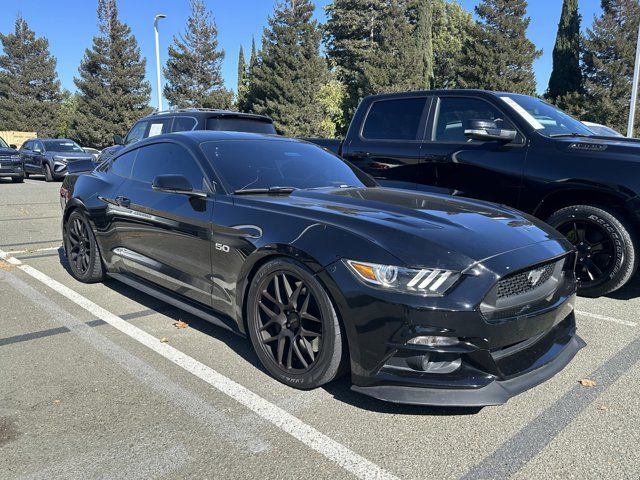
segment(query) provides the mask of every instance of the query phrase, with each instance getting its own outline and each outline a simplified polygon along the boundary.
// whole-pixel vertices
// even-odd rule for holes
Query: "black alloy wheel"
[[[85,217],[80,211],[76,210],[69,217],[66,224],[65,246],[66,256],[72,273],[75,278],[86,283],[92,283],[102,280],[103,276],[102,262],[94,235]]]
[[[53,182],[54,178],[53,179],[53,174],[50,165],[45,163],[44,167],[43,168],[43,172],[45,179],[46,182]]]
[[[635,272],[638,260],[634,241],[630,230],[620,216],[601,208],[585,205],[563,208],[551,216],[547,221],[569,240],[575,247],[577,251],[576,275],[578,282],[578,290],[581,295],[594,297],[604,295],[618,289],[628,282]]]
[[[342,368],[344,351],[341,329],[330,300],[323,287],[305,267],[287,259],[280,259],[268,263],[256,274],[249,292],[248,319],[249,334],[257,354],[265,368],[277,379],[291,386],[305,389],[317,387],[335,378]]]

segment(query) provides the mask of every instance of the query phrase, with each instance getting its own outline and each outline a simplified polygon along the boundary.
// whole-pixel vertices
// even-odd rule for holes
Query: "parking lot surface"
[[[555,378],[510,400],[506,405],[479,409],[441,409],[387,404],[350,392],[348,377],[313,391],[295,391],[274,380],[260,367],[248,341],[112,280],[92,285],[80,284],[66,271],[61,248],[59,184],[33,178],[20,185],[0,179],[0,478],[284,478],[519,478],[640,478],[640,278],[608,298],[578,299],[578,329],[588,346]],[[176,328],[177,320],[188,323],[188,328]]]

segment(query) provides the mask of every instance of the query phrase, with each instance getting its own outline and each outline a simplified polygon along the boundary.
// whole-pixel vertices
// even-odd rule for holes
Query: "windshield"
[[[376,185],[374,181],[364,173],[332,154],[315,145],[287,140],[266,140],[231,140],[204,142],[201,147],[227,190],[231,192],[250,189],[267,189],[271,187],[290,187],[301,189],[334,186],[353,186],[360,187]]]
[[[505,94],[499,97],[510,106],[529,124],[539,132],[547,136],[574,134],[591,136],[593,133],[590,129],[580,122],[556,107],[539,99],[523,95]]]
[[[8,148],[8,144],[6,143],[2,137],[0,137],[0,148]]]
[[[43,142],[46,151],[59,152],[63,152],[67,153],[74,152],[82,153],[84,152],[81,147],[74,142],[69,140],[48,140]]]

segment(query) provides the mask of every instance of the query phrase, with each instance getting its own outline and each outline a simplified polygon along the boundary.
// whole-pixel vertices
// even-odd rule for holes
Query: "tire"
[[[280,258],[268,262],[260,268],[252,280],[247,299],[247,327],[253,347],[260,361],[269,374],[286,385],[300,389],[313,389],[333,380],[343,373],[347,360],[345,337],[332,303],[325,289],[309,270],[299,262],[285,258]]]
[[[607,209],[588,205],[577,205],[564,208],[551,215],[547,222],[566,236],[578,248],[578,260],[576,271],[578,278],[578,294],[588,297],[598,297],[612,292],[624,286],[636,272],[638,264],[638,253],[632,230],[625,219],[615,212]]]
[[[65,254],[73,277],[84,283],[92,283],[99,282],[104,279],[104,274],[100,252],[92,230],[86,217],[80,210],[74,210],[69,216],[65,224],[65,232],[64,239]]]
[[[12,182],[15,183],[23,183],[25,177],[23,176],[19,177],[12,177]]]
[[[50,164],[45,164],[43,168],[43,172],[45,177],[45,181],[48,182],[53,182],[54,180],[52,171],[50,166],[48,165]]]
[[[24,176],[25,177],[23,178],[28,179],[30,175],[29,172],[27,172],[24,168],[23,166]]]

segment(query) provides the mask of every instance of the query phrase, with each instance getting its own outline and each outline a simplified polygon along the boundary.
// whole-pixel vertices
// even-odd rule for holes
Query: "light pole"
[[[159,44],[158,21],[167,17],[163,14],[159,14],[154,17],[155,48],[156,59],[157,79],[157,87],[158,107],[158,111],[162,111],[162,102],[161,79],[160,56],[159,49]]]
[[[634,72],[630,105],[629,118],[628,120],[627,135],[628,138],[632,138],[634,129],[635,115],[638,92],[638,85],[640,73],[640,25],[639,25],[634,68]]]

